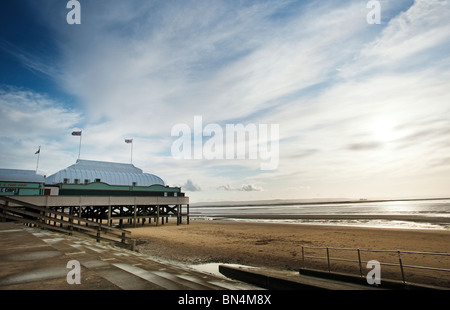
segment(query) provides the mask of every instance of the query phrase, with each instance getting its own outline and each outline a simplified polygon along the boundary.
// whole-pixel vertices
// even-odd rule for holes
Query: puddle
[[[55,243],[59,243],[58,242],[66,240],[66,238],[49,238],[45,239],[41,239],[48,244],[50,244],[50,245]]]
[[[190,265],[189,267],[201,272],[206,273],[207,273],[223,278],[228,278],[219,272],[219,265],[225,265],[233,267],[234,267],[257,268],[255,267],[237,264],[221,263],[208,263],[204,264]]]
[[[22,273],[16,274],[11,275],[4,278],[0,279],[0,286],[7,285],[11,285],[24,283],[29,282],[43,281],[51,279],[66,277],[67,273],[67,269],[63,268],[51,268],[47,269],[35,270]]]
[[[0,230],[0,233],[6,233],[15,232],[24,231],[21,229],[11,229],[9,230]]]

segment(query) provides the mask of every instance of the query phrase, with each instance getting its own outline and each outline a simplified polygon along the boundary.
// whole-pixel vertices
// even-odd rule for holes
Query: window
[[[84,184],[89,184],[90,180],[89,179],[85,179],[84,182]]]
[[[95,182],[101,182],[101,179],[97,178],[96,180],[95,178]]]
[[[65,184],[69,183],[69,179],[68,178],[64,178],[63,183]]]

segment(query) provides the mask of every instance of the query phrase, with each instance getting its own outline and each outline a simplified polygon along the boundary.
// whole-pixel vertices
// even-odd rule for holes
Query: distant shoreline
[[[362,203],[385,202],[415,201],[445,200],[450,200],[450,197],[444,197],[442,198],[411,198],[389,199],[345,199],[341,200],[337,199],[333,200],[333,199],[322,200],[318,199],[304,200],[288,200],[284,201],[276,200],[248,201],[217,202],[204,202],[194,203],[190,204],[190,207],[219,207],[242,206],[274,206],[303,205],[326,204],[333,204],[356,203]]]
[[[205,206],[195,206],[190,209],[190,218],[194,220],[213,220],[238,221],[268,223],[302,224],[313,225],[359,226],[362,227],[383,227],[417,229],[438,229],[450,230],[450,210],[445,209],[440,213],[422,211],[424,212],[410,210],[386,213],[381,209],[377,208],[373,209],[362,204],[377,203],[404,202],[422,201],[426,201],[425,204],[434,204],[430,201],[441,201],[450,199],[448,198],[434,198],[432,199],[413,199],[391,200],[343,200],[338,202],[334,201],[298,202],[284,202],[262,204],[257,203],[251,204],[244,204]],[[348,212],[340,207],[348,205],[356,207]],[[298,211],[296,206],[306,206],[301,208],[310,208],[305,211]],[[270,211],[265,212],[263,208],[269,208]],[[290,210],[291,206],[295,208]]]
[[[227,214],[213,215],[195,214],[195,213],[190,216],[200,218],[204,217],[230,219],[252,219],[271,220],[269,219],[278,220],[354,220],[380,220],[403,221],[423,222],[434,223],[450,223],[450,218],[448,217],[414,215],[388,214],[390,215],[374,214],[357,215],[349,214],[273,214]]]

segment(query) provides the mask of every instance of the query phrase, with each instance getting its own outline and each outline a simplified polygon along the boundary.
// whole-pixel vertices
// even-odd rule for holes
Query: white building
[[[107,162],[87,160],[78,160],[75,164],[68,167],[46,178],[45,183],[49,185],[61,183],[67,183],[84,184],[94,182],[103,182],[112,185],[141,186],[148,186],[156,184],[165,185],[164,181],[159,177],[153,174],[145,173],[140,169],[131,164]]]

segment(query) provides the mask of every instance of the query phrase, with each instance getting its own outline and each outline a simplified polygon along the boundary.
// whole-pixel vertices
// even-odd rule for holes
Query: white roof
[[[29,170],[9,169],[0,169],[0,181],[7,182],[31,182],[44,183],[45,179],[44,176],[36,174],[37,173],[33,170]]]
[[[75,164],[52,175],[46,178],[46,184],[53,184],[64,183],[65,178],[70,183],[74,183],[76,178],[80,183],[84,183],[85,180],[89,180],[89,182],[93,182],[97,179],[111,185],[133,185],[133,183],[139,186],[149,186],[155,184],[165,185],[163,180],[156,175],[145,173],[140,169],[131,164],[117,163],[86,160],[78,160]]]

